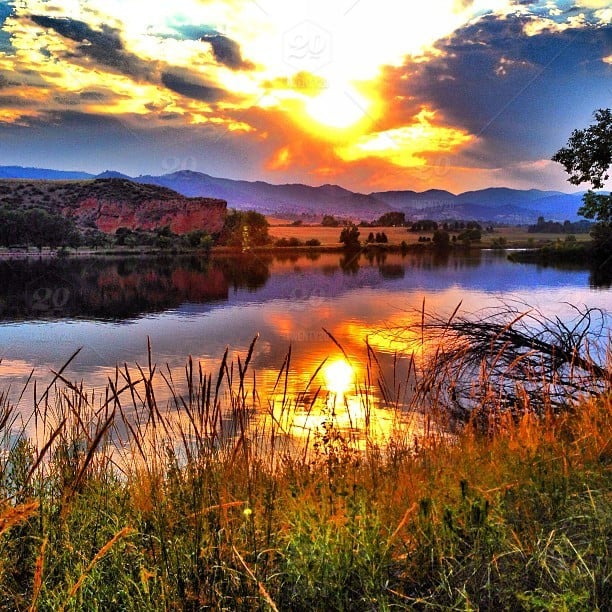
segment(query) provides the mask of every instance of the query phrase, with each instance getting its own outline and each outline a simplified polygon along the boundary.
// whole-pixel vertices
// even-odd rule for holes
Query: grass
[[[612,396],[608,388],[598,397],[575,402],[563,413],[500,415],[485,436],[469,425],[450,436],[434,406],[426,417],[431,426],[416,440],[399,426],[389,447],[381,448],[372,441],[361,452],[350,433],[338,429],[331,412],[325,427],[297,448],[289,443],[280,422],[299,406],[325,400],[324,390],[307,389],[296,399],[285,395],[289,360],[280,369],[276,397],[260,401],[250,366],[252,349],[233,364],[225,353],[216,373],[205,373],[189,359],[181,385],[150,361],[133,379],[128,370],[118,370],[101,396],[67,380],[62,371],[42,394],[34,388],[32,421],[19,434],[17,409],[0,392],[2,449],[0,466],[0,610],[342,610],[441,609],[605,610],[612,598],[610,467],[612,459]],[[170,404],[160,407],[154,394],[161,384],[172,390]],[[255,409],[270,416],[253,427]]]
[[[526,226],[505,226],[496,228],[494,233],[482,232],[482,241],[471,244],[475,248],[491,248],[496,240],[503,238],[506,248],[534,248],[565,241],[567,234],[537,234],[529,233]],[[289,239],[294,238],[303,242],[314,238],[319,239],[324,247],[340,247],[339,238],[342,227],[325,227],[318,225],[303,225],[299,226],[281,225],[277,219],[274,225],[271,225],[269,232],[276,239]],[[413,232],[404,227],[367,228],[360,228],[360,240],[365,240],[370,232],[384,231],[387,235],[391,246],[398,246],[404,241],[410,246],[419,244],[418,240],[420,236],[432,237],[433,232]],[[587,242],[591,239],[589,234],[575,234],[575,240],[580,243]],[[456,234],[461,232],[450,232]]]

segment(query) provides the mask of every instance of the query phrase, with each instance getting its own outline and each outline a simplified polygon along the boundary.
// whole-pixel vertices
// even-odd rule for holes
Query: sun
[[[339,396],[344,395],[350,388],[353,383],[354,377],[354,373],[353,369],[349,363],[343,359],[339,359],[328,364],[324,367],[323,374],[325,381],[325,385],[327,390]]]
[[[308,116],[318,123],[328,127],[343,130],[351,127],[368,117],[370,102],[351,87],[340,87],[336,86],[325,90],[317,96],[308,99],[305,103],[305,110]]]

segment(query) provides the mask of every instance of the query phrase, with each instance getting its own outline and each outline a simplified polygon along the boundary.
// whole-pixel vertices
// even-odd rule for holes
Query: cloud
[[[205,85],[188,80],[177,74],[172,72],[163,72],[161,76],[161,81],[164,86],[170,90],[175,92],[183,96],[199,101],[211,103],[217,102],[227,96],[227,92],[222,89],[215,86]]]
[[[545,0],[439,0],[401,5],[394,0],[364,0],[341,7],[326,0],[297,4],[279,0],[227,0],[182,0],[178,3],[152,3],[145,0],[21,0],[9,14],[0,0],[0,118],[5,157],[53,154],[62,159],[132,172],[135,167],[147,171],[166,156],[197,159],[197,170],[240,178],[312,182],[335,180],[349,187],[469,187],[469,181],[504,180],[504,168],[510,181],[554,180],[537,160],[546,159],[564,143],[574,126],[587,124],[595,107],[609,105],[611,31],[604,18],[608,3],[593,0]],[[313,54],[320,37],[325,35],[329,57],[324,66],[294,60],[296,50]],[[2,36],[11,42],[11,52],[2,48]]]
[[[99,91],[84,91],[79,93],[80,99],[87,101],[97,101],[99,102],[109,98],[106,93]]]
[[[441,111],[450,125],[462,128],[479,138],[469,150],[475,152],[472,164],[487,163],[483,156],[493,156],[495,165],[518,162],[527,155],[542,158],[550,155],[551,142],[587,107],[589,114],[609,94],[604,84],[610,70],[601,60],[612,41],[612,28],[569,28],[561,32],[542,31],[536,36],[527,36],[523,27],[532,20],[530,16],[513,14],[508,16],[488,15],[456,31],[453,35],[438,42],[433,53],[423,62],[409,57],[402,68],[387,68],[383,74],[384,99],[389,101],[385,118],[399,125],[421,105]]]
[[[79,43],[72,51],[64,52],[66,59],[87,58],[115,71],[139,80],[147,80],[151,78],[153,70],[150,63],[144,61],[139,57],[125,50],[119,31],[107,25],[102,24],[100,30],[95,30],[83,21],[66,18],[58,18],[39,15],[33,15],[28,18],[37,25],[43,28],[52,30],[64,38]]]
[[[243,60],[240,46],[233,40],[220,34],[207,34],[201,37],[200,40],[211,45],[215,59],[220,63],[233,70],[250,70],[255,68],[254,63]]]

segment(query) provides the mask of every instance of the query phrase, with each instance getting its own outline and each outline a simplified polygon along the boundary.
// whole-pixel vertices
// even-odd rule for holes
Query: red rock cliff
[[[120,227],[136,230],[153,230],[167,225],[176,234],[183,234],[195,230],[204,230],[210,233],[221,232],[226,216],[227,203],[222,200],[203,197],[187,198],[177,192],[162,186],[138,183],[125,179],[112,178],[77,181],[52,181],[0,180],[0,205],[15,207],[39,207],[71,217],[81,229],[96,228],[104,232],[113,233]]]
[[[227,206],[226,201],[207,198],[150,199],[135,203],[126,201],[101,199],[89,197],[73,205],[64,207],[62,213],[72,217],[79,226],[86,227],[94,226],[105,233],[114,233],[120,226],[132,229],[152,230],[168,225],[174,234],[183,234],[200,229],[211,233],[220,232],[223,227]]]

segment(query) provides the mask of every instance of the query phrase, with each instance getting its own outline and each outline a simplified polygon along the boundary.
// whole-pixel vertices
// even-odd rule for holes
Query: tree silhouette
[[[360,248],[360,243],[359,238],[360,234],[359,230],[356,225],[351,223],[343,228],[340,234],[339,242],[343,243],[346,249],[356,249]]]
[[[590,183],[592,187],[583,197],[583,204],[577,213],[589,219],[597,221],[591,233],[594,243],[594,258],[609,263],[612,251],[612,195],[595,193],[592,189],[601,189],[609,176],[608,171],[612,163],[612,111],[608,109],[598,109],[594,114],[596,123],[585,129],[574,130],[568,140],[567,146],[562,148],[553,156],[552,160],[561,163],[570,175],[568,181],[573,184]]]

